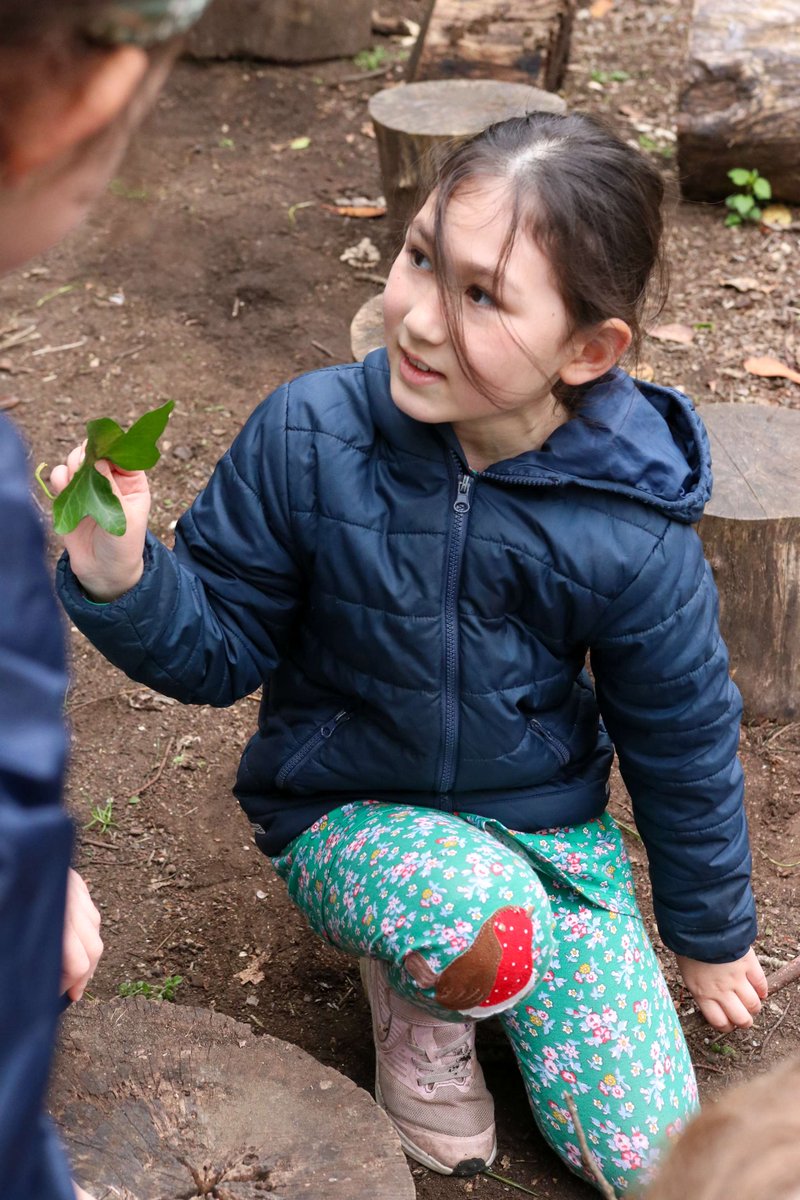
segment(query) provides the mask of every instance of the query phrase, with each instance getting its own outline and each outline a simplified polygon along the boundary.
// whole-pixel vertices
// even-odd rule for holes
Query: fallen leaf
[[[771,229],[781,229],[792,225],[792,214],[787,206],[780,204],[771,204],[764,208],[761,215],[761,224]]]
[[[302,136],[292,140],[289,144],[289,149],[297,151],[307,149],[311,144],[311,138],[307,136]]]
[[[676,324],[666,324],[654,326],[647,330],[649,336],[662,341],[666,341],[684,344],[690,344],[694,339],[694,330],[688,325],[674,323]]]
[[[720,281],[720,286],[732,288],[740,292],[756,291],[766,295],[770,294],[774,290],[774,286],[764,284],[754,277],[742,276],[724,279]]]
[[[386,214],[386,206],[370,205],[333,205],[323,204],[319,206],[327,211],[343,216],[347,217],[368,219],[381,217]]]
[[[251,984],[256,985],[263,982],[265,972],[261,969],[268,960],[269,956],[267,952],[262,952],[245,968],[242,971],[235,974],[234,978],[239,980],[241,984]]]
[[[749,373],[762,377],[779,377],[800,384],[800,372],[794,370],[776,358],[768,356],[759,356],[746,359],[742,365]]]
[[[594,0],[590,7],[589,11],[591,19],[601,19],[606,16],[609,11],[613,8],[614,0]]]

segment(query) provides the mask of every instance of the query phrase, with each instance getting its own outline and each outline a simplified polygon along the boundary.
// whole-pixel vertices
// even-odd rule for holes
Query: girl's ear
[[[632,341],[632,332],[627,323],[618,318],[611,318],[578,335],[572,340],[573,356],[561,369],[559,375],[563,382],[571,386],[577,386],[588,382],[601,376],[613,366],[624,354]]]
[[[15,121],[5,165],[8,182],[18,183],[40,169],[56,163],[85,141],[111,124],[128,106],[148,70],[150,60],[142,48],[127,45],[115,48],[88,62],[79,79],[68,84],[58,82],[46,83],[22,109]]]

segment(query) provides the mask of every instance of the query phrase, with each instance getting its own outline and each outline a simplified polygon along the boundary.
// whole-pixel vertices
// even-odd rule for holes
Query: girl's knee
[[[454,958],[440,971],[434,969],[423,952],[412,950],[403,960],[404,969],[421,989],[433,989],[432,999],[444,1009],[474,1017],[485,1017],[509,1008],[521,1001],[534,990],[547,967],[552,951],[552,936],[548,912],[536,912],[531,905],[509,905],[497,909],[484,920],[470,946]]]

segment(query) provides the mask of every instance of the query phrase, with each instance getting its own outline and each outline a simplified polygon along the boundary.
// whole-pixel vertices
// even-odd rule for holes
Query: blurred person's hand
[[[63,945],[61,992],[74,1002],[81,998],[89,981],[92,977],[103,951],[103,944],[99,932],[101,917],[91,898],[86,883],[76,871],[70,868],[67,883],[67,893]]]

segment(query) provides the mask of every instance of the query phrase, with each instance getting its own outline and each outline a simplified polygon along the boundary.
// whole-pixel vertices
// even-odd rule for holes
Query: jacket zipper
[[[457,612],[459,583],[471,503],[469,499],[474,477],[460,471],[460,463],[456,497],[453,503],[453,525],[448,557],[445,598],[445,679],[444,702],[444,751],[439,782],[439,807],[446,808],[446,797],[453,785],[455,773],[455,760],[459,729],[458,708],[459,652],[459,632]]]
[[[347,710],[341,710],[327,721],[309,737],[289,759],[285,762],[276,775],[275,781],[276,787],[282,787],[296,772],[309,755],[324,741],[331,737],[339,725],[349,720],[352,714]]]
[[[569,749],[561,740],[544,726],[536,718],[530,718],[528,722],[529,728],[540,736],[551,748],[558,758],[562,766],[567,765],[571,757]]]

